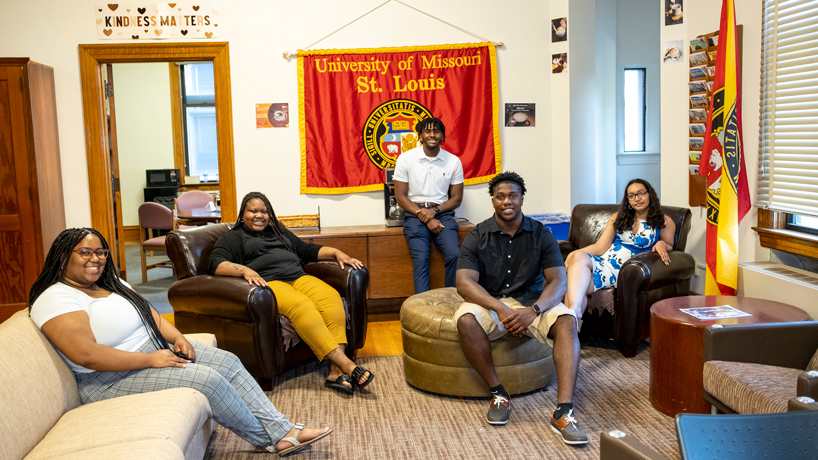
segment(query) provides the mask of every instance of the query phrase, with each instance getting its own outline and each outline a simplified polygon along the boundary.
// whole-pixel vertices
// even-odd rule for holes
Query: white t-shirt
[[[58,316],[77,311],[84,311],[88,314],[92,331],[97,343],[109,346],[121,350],[131,352],[135,351],[149,339],[149,335],[133,305],[126,298],[114,293],[105,298],[95,299],[82,292],[63,283],[58,282],[47,289],[38,297],[31,309],[31,318],[39,329],[48,321]],[[63,359],[75,373],[89,373],[94,371],[73,363],[58,350]],[[129,284],[122,282],[129,288]]]
[[[464,183],[464,177],[462,165],[458,157],[446,151],[441,148],[436,157],[429,157],[425,155],[422,145],[409,151],[402,153],[397,160],[393,180],[408,183],[408,197],[411,202],[432,202],[441,204],[449,199],[448,192],[449,186]]]

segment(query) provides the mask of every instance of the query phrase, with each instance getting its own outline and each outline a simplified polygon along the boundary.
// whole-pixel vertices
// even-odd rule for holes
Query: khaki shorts
[[[496,312],[470,302],[463,302],[453,316],[453,320],[456,328],[458,320],[462,315],[470,313],[475,317],[488,336],[489,340],[495,340],[505,336],[508,332],[501,323]],[[528,327],[525,335],[532,337],[542,343],[546,343],[553,348],[554,342],[548,336],[550,329],[560,316],[567,315],[574,317],[576,325],[577,321],[576,313],[561,303],[560,303],[537,317]],[[523,305],[513,298],[505,297],[498,300],[513,309],[528,307]]]

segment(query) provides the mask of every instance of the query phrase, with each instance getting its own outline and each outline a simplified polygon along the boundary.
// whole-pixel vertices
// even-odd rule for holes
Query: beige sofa
[[[37,459],[184,459],[202,459],[215,424],[208,401],[201,393],[191,389],[175,389],[117,398],[81,406],[73,373],[28,316],[27,310],[22,310],[0,325],[0,460]],[[186,337],[196,341],[216,345],[213,334],[193,334]]]

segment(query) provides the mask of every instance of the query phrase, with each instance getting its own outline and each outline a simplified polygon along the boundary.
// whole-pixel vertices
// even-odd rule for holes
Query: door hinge
[[[116,192],[120,192],[120,182],[119,178],[114,178],[113,181],[113,190],[116,194]]]
[[[105,84],[105,94],[106,98],[109,98],[113,96],[113,91],[112,84],[109,82]]]

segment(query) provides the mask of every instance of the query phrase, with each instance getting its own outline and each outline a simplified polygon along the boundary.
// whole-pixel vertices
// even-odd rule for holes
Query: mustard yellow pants
[[[316,277],[305,275],[293,281],[271,281],[267,283],[276,296],[279,312],[289,319],[300,338],[309,346],[319,360],[323,360],[332,350],[347,343],[346,333],[345,314],[341,297],[337,291]]]

